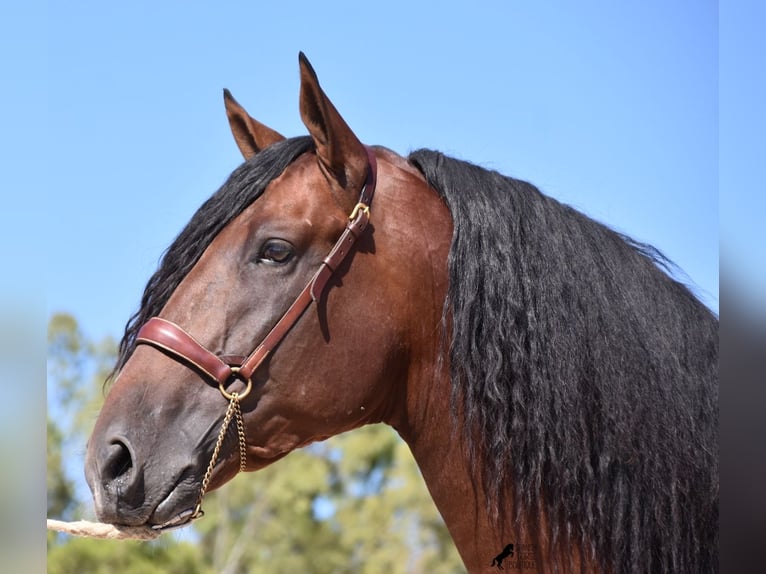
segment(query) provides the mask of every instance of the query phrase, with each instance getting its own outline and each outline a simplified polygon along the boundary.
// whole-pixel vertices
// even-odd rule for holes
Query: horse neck
[[[386,258],[386,265],[405,265],[410,283],[398,291],[407,292],[407,300],[393,303],[413,309],[411,323],[405,328],[408,363],[405,384],[395,386],[394,406],[382,419],[396,429],[409,446],[424,477],[429,490],[469,571],[479,571],[490,564],[492,560],[512,539],[494,525],[487,514],[480,484],[467,457],[462,436],[455,429],[451,418],[449,371],[443,345],[442,313],[448,285],[447,261],[452,234],[452,220],[448,209],[415,169],[398,156],[385,150],[379,150],[379,186],[376,193],[375,222],[380,249],[377,257]],[[402,237],[401,229],[408,229],[407,237]],[[387,186],[387,181],[393,181],[397,185]]]
[[[504,564],[508,570],[510,562],[519,563],[519,548],[534,548],[534,558],[527,549],[524,555],[540,564],[548,548],[530,544],[531,539],[525,525],[535,523],[538,531],[545,532],[545,519],[538,516],[527,517],[516,527],[511,491],[505,498],[504,506],[495,512],[490,510],[477,466],[468,453],[461,413],[452,409],[449,367],[442,327],[442,313],[448,285],[447,259],[452,235],[452,221],[447,207],[425,183],[420,175],[406,165],[396,165],[397,158],[382,150],[381,173],[390,178],[391,162],[399,171],[393,179],[400,184],[389,189],[384,183],[379,189],[380,224],[377,233],[383,235],[388,228],[417,230],[421,235],[408,237],[396,249],[406,249],[405,245],[416,246],[414,251],[402,253],[400,259],[406,261],[408,272],[415,275],[417,286],[407,290],[411,299],[406,304],[419,310],[408,329],[409,364],[404,385],[397,386],[395,406],[381,419],[395,428],[411,450],[433,499],[469,572],[497,572],[491,562],[510,544],[515,544],[516,556]],[[413,184],[412,176],[420,181],[414,187],[410,186],[406,197],[398,196],[402,180]],[[579,563],[579,556],[565,557],[567,563]],[[386,206],[398,206],[386,214]],[[415,204],[418,209],[403,209]]]
[[[469,572],[479,572],[490,565],[493,558],[509,543],[513,543],[515,539],[510,530],[512,516],[509,512],[502,524],[506,525],[506,529],[497,525],[488,512],[480,477],[470,462],[462,432],[455,430],[449,404],[449,380],[441,379],[411,390],[408,401],[418,412],[409,417],[407,429],[397,429],[410,448],[436,506],[441,514],[464,563]]]

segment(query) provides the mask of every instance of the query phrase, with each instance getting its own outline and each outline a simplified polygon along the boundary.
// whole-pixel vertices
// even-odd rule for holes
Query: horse
[[[372,423],[390,424],[408,445],[468,572],[490,572],[509,544],[521,549],[539,572],[718,572],[718,319],[673,273],[672,263],[650,246],[636,241],[543,194],[531,184],[424,148],[404,157],[384,147],[363,145],[328,98],[307,58],[300,53],[300,115],[310,135],[288,138],[255,119],[224,89],[225,108],[234,139],[245,160],[198,210],[168,249],[144,290],[139,309],[126,324],[113,379],[87,445],[85,472],[100,521],[165,530],[198,518],[203,494],[222,486],[240,471],[257,471],[305,445]]]

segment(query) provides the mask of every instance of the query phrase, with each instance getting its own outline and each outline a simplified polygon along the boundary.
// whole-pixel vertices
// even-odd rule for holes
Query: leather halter
[[[271,330],[247,357],[232,355],[219,356],[210,351],[178,325],[161,317],[152,317],[142,326],[137,335],[136,344],[146,344],[164,351],[177,361],[197,369],[218,385],[221,391],[228,400],[232,397],[225,389],[226,384],[237,377],[247,384],[247,389],[238,395],[242,399],[251,389],[251,378],[258,368],[292,328],[312,302],[320,299],[326,288],[330,278],[346,258],[355,243],[366,229],[370,219],[370,207],[376,186],[377,164],[375,156],[371,149],[365,146],[368,159],[368,173],[357,204],[350,215],[346,228],[312,278]]]

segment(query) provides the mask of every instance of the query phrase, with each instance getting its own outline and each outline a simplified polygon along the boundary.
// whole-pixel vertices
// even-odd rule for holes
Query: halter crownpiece
[[[211,474],[217,460],[224,436],[233,417],[236,421],[239,439],[240,471],[246,471],[246,442],[242,417],[239,401],[246,397],[252,388],[252,377],[259,367],[297,322],[311,303],[321,298],[333,273],[339,268],[369,224],[371,206],[377,181],[377,163],[375,155],[369,147],[365,146],[368,162],[367,176],[358,201],[351,213],[345,229],[312,278],[294,301],[269,332],[248,356],[232,355],[215,355],[182,328],[171,321],[158,317],[152,317],[141,327],[136,338],[136,345],[145,344],[163,351],[177,361],[196,370],[212,383],[216,383],[229,404],[213,454],[204,477],[198,502],[194,510],[182,513],[182,519],[154,527],[157,531],[179,527],[203,515],[201,504],[208,487]],[[247,385],[243,391],[229,393],[225,387],[235,379],[239,379]]]

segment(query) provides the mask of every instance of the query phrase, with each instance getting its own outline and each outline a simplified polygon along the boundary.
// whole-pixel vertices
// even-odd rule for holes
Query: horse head
[[[86,475],[100,520],[117,524],[161,526],[183,523],[198,499],[226,408],[226,396],[240,394],[246,447],[242,468],[251,471],[264,467],[297,448],[368,423],[384,421],[399,427],[406,426],[407,382],[435,351],[432,331],[438,327],[446,281],[446,264],[433,266],[432,254],[439,250],[445,262],[451,231],[448,212],[415,169],[390,151],[364,147],[323,92],[308,61],[301,55],[300,115],[311,136],[293,143],[254,119],[225,91],[225,106],[234,138],[246,161],[214,197],[246,195],[259,185],[264,188],[216,233],[175,286],[161,285],[175,274],[171,247],[164,263],[166,276],[146,290],[168,291],[157,317],[150,318],[134,338],[99,416],[87,448]],[[237,474],[239,461],[236,435],[224,436],[218,463],[210,470],[209,489],[218,488]],[[252,362],[245,378],[228,364],[244,359],[277,329],[280,336]],[[257,181],[281,153],[297,147],[304,150],[268,181]],[[213,220],[231,216],[202,209],[188,226],[214,226]],[[200,360],[174,347],[170,340],[181,340]],[[407,197],[394,199],[403,188]],[[441,229],[427,236],[426,229]]]

